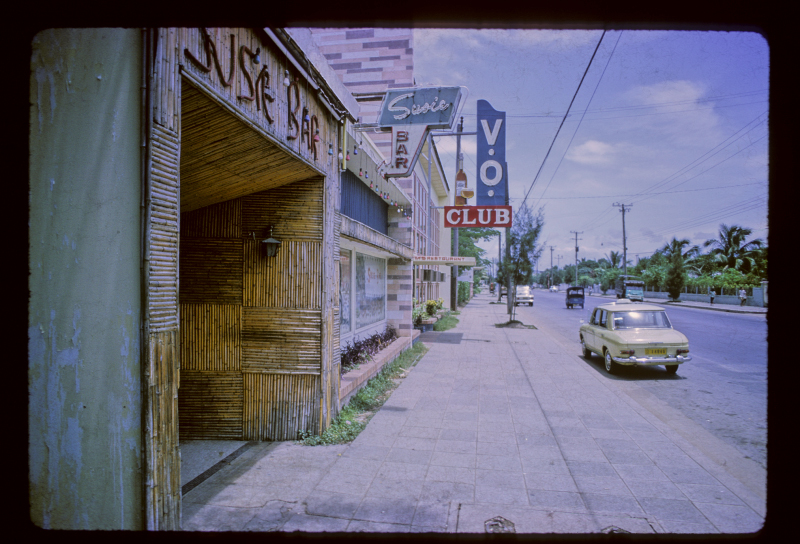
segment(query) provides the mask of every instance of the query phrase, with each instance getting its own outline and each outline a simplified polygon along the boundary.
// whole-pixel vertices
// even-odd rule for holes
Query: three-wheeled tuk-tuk
[[[572,308],[577,305],[580,305],[581,308],[584,308],[585,299],[584,288],[582,287],[568,287],[566,291],[566,304],[567,308]]]

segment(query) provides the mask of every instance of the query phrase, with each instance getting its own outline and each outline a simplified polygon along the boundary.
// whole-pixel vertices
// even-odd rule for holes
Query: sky
[[[414,29],[414,72],[417,85],[465,86],[469,92],[462,111],[465,132],[476,132],[476,100],[483,99],[507,115],[506,149],[511,203],[515,211],[525,201],[529,207],[543,210],[544,226],[541,241],[546,247],[537,269],[560,265],[575,263],[575,238],[578,231],[578,259],[599,259],[623,248],[622,215],[618,204],[631,205],[624,215],[629,261],[634,265],[638,257],[647,257],[675,237],[698,245],[717,236],[721,222],[751,228],[754,236],[767,241],[769,46],[758,33],[710,31],[614,31],[590,30]],[[456,137],[440,137],[435,140],[448,180],[454,179],[456,168]],[[469,187],[476,187],[476,136],[463,136],[461,144]],[[480,244],[491,258],[497,258],[497,238]],[[569,115],[558,131],[568,107]]]

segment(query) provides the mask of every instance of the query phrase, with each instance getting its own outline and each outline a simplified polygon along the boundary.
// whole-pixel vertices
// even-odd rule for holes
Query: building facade
[[[34,37],[30,84],[30,166],[29,441],[31,518],[39,527],[60,529],[179,529],[181,502],[180,439],[288,440],[324,430],[339,410],[341,328],[344,323],[354,334],[392,325],[411,344],[410,283],[413,253],[410,219],[396,209],[412,205],[398,185],[382,179],[380,197],[345,152],[361,136],[354,128],[361,108],[308,38],[279,29],[216,28],[46,30]],[[379,178],[376,146],[359,169]]]
[[[315,28],[310,30],[314,41],[344,85],[358,102],[361,124],[376,123],[385,92],[392,89],[412,87],[416,84],[414,77],[413,29],[363,28],[353,29],[331,28]],[[453,193],[447,183],[435,146],[428,140],[424,146],[419,160],[409,177],[397,179],[397,185],[403,189],[412,204],[413,214],[410,222],[412,247],[415,255],[436,256],[452,256],[450,229],[445,229],[441,207],[451,203]],[[419,301],[443,298],[446,307],[450,307],[451,268],[447,266],[424,264],[414,266],[413,297]],[[391,132],[369,132],[369,136],[384,158],[391,158]]]

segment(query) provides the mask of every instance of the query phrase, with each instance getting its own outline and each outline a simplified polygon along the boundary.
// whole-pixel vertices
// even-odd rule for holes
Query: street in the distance
[[[663,366],[647,367],[629,367],[612,376],[605,372],[602,359],[597,354],[585,362],[608,380],[634,382],[738,450],[766,469],[767,397],[767,324],[765,315],[737,314],[663,304],[674,328],[688,337],[693,360],[680,366],[677,374],[669,375]],[[580,354],[578,331],[582,320],[587,321],[593,309],[600,304],[614,301],[613,297],[586,296],[585,308],[566,309],[564,293],[537,289],[535,308],[517,307],[517,320],[543,326],[574,344],[575,353]]]

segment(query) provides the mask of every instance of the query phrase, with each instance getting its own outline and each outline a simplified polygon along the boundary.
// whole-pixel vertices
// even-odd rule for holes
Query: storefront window
[[[351,273],[352,268],[351,261],[351,251],[342,249],[340,255],[340,334],[349,333],[352,329],[351,294],[352,290]]]
[[[356,252],[356,327],[360,328],[385,319],[385,279],[386,263],[385,259],[362,254]]]

